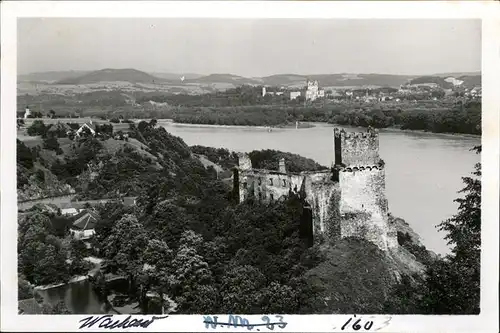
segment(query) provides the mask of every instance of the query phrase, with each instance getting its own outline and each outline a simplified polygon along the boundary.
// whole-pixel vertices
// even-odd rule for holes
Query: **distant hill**
[[[415,76],[379,74],[349,74],[343,73],[341,74],[300,75],[292,74],[281,74],[269,76],[261,78],[262,84],[269,85],[296,86],[306,84],[307,79],[319,81],[320,86],[327,87],[367,86],[384,86],[397,87],[405,83]]]
[[[59,81],[64,79],[75,78],[86,74],[91,71],[50,71],[48,72],[41,72],[25,74],[18,75],[18,81],[41,81],[52,82]]]
[[[464,85],[469,88],[473,88],[476,86],[480,86],[482,81],[481,80],[481,75],[467,75],[465,76],[461,76],[457,79],[463,80],[464,81]]]
[[[378,74],[334,74],[332,75],[312,75],[310,78],[314,80],[318,80],[324,86],[382,86],[397,87],[406,82],[412,78],[412,76],[402,75]]]
[[[200,77],[195,79],[185,80],[184,83],[203,83],[207,84],[218,83],[223,83],[237,85],[246,85],[244,84],[253,85],[257,85],[262,83],[257,80],[244,77],[230,74],[211,74],[209,75]]]
[[[75,85],[88,84],[102,82],[113,82],[120,81],[134,83],[150,83],[148,84],[168,82],[166,80],[135,69],[104,69],[95,71],[76,77],[62,80],[57,82],[57,84]]]
[[[456,85],[465,88],[471,89],[477,86],[481,85],[481,75],[451,76],[441,76],[433,75],[431,76],[422,76],[414,78],[408,83],[413,84],[419,84],[434,83],[442,88],[446,89],[454,87]]]
[[[197,79],[204,76],[205,75],[193,73],[167,73],[153,72],[149,74],[161,78],[173,81],[181,81],[181,77],[184,77],[186,81],[187,80]]]
[[[441,73],[433,74],[430,76],[448,77],[453,77],[457,78],[463,76],[481,76],[481,72],[479,71],[475,72],[459,72]]]
[[[444,88],[449,88],[453,87],[453,83],[445,81],[447,79],[443,77],[433,76],[422,76],[413,79],[408,83],[413,84],[423,84],[434,83]]]
[[[435,83],[444,88],[450,88],[461,81],[464,87],[471,88],[481,84],[481,72],[463,73],[443,73],[426,75],[360,74],[347,73],[331,74],[315,74],[311,75],[293,74],[279,74],[262,77],[246,77],[230,74],[216,74],[204,75],[193,73],[162,73],[158,72],[148,73],[134,69],[107,69],[94,71],[66,71],[33,73],[18,76],[19,82],[44,82],[71,85],[80,85],[103,82],[123,81],[133,83],[152,83],[171,84],[177,86],[190,85],[194,84],[217,87],[214,89],[224,89],[244,85],[258,85],[292,87],[305,86],[307,79],[319,81],[320,87],[365,87],[369,86],[396,87],[408,83]],[[180,77],[186,78],[183,82]]]
[[[254,78],[254,79],[259,81],[263,84],[265,85],[276,86],[280,86],[282,85],[287,86],[306,83],[307,77],[308,76],[293,74],[276,74],[278,75],[273,75],[265,77],[259,78]]]

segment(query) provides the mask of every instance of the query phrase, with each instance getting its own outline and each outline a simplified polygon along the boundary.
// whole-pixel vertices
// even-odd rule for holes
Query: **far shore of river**
[[[182,123],[174,122],[173,119],[168,119],[157,119],[159,124],[171,124],[174,126],[197,127],[202,128],[221,128],[262,129],[269,130],[278,129],[292,129],[296,128],[296,124],[294,122],[286,124],[269,126],[234,125],[205,124],[187,123]],[[455,133],[433,132],[421,130],[402,129],[395,127],[388,127],[386,128],[380,128],[379,131],[384,132],[397,132],[416,133],[469,138],[481,138],[481,135],[460,133]],[[46,118],[34,119],[36,118],[25,119],[28,125],[35,120],[41,120],[50,124],[57,123],[58,121],[65,122],[70,122],[82,124],[92,119],[93,122],[101,124],[105,123],[109,123],[109,121],[97,118],[83,117],[81,118]],[[299,122],[299,126],[298,129],[309,129],[320,126],[335,126],[355,129],[357,128],[362,129],[365,127],[358,127],[346,125],[342,125],[323,122]],[[127,123],[112,123],[116,130],[128,128],[129,124]],[[149,121],[152,119],[129,119],[136,123],[143,121]]]
[[[171,119],[158,119],[158,123],[168,123],[174,126],[209,128],[245,128],[266,129],[270,128],[277,129],[290,129],[295,128],[295,124],[291,123],[286,125],[270,126],[259,126],[237,125],[220,125],[204,124],[182,123],[175,122]],[[378,130],[382,132],[392,132],[413,133],[430,134],[435,135],[459,137],[476,138],[481,138],[481,135],[460,133],[443,133],[420,130],[401,129],[395,127],[379,128]],[[337,126],[340,127],[355,129],[364,129],[364,127],[359,127],[344,125],[321,122],[301,122],[298,129],[309,129],[320,126],[333,127]],[[134,121],[140,121],[145,119],[134,119]]]

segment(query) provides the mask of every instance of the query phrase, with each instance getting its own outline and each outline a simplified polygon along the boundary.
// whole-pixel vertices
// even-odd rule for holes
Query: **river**
[[[457,192],[463,187],[461,177],[469,175],[473,170],[474,164],[480,161],[480,156],[469,150],[480,143],[479,137],[392,130],[380,130],[380,155],[386,164],[386,189],[390,212],[395,216],[405,219],[420,236],[427,248],[441,254],[450,252],[442,233],[436,229],[436,225],[455,214],[458,206],[452,201],[458,196]],[[269,133],[266,128],[248,127],[210,126],[190,125],[162,121],[158,122],[170,133],[180,137],[189,145],[198,145],[226,148],[233,151],[248,152],[253,150],[272,149],[298,154],[313,159],[324,166],[330,166],[334,158],[333,149],[333,125],[325,124],[315,124],[315,127],[298,129],[293,128],[275,129]],[[344,127],[348,131],[359,130],[354,128]]]

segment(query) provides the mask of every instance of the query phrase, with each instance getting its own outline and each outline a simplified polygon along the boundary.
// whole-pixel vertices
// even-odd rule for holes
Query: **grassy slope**
[[[375,314],[384,312],[384,301],[389,294],[393,285],[398,281],[403,274],[422,273],[424,268],[421,264],[415,261],[414,257],[403,249],[394,250],[387,253],[381,252],[375,245],[363,240],[353,239],[342,239],[333,244],[325,245],[321,250],[326,259],[316,267],[306,273],[307,279],[312,286],[321,290],[320,295],[323,304],[319,303],[317,311],[321,313],[355,313],[364,314],[368,313]]]

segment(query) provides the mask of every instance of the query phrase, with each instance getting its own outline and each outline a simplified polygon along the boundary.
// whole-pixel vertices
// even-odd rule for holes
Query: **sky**
[[[133,68],[148,72],[211,74],[216,73],[228,73],[249,77],[254,77],[288,73],[299,74],[367,73],[419,75],[456,72],[472,72],[481,70],[481,20],[442,19],[438,20],[340,19],[246,19],[212,19],[90,18],[23,18],[18,20],[18,73],[23,74],[35,72],[72,70],[96,70],[106,68]]]

